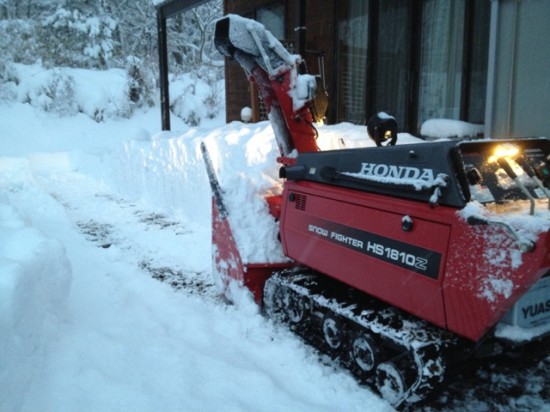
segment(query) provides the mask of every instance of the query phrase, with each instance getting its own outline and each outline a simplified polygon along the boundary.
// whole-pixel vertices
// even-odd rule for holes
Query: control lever
[[[548,208],[550,211],[550,196],[546,190],[543,184],[537,176],[534,170],[525,158],[525,157],[520,155],[514,159],[515,161],[525,172],[537,185],[543,192],[548,199]]]
[[[506,173],[517,185],[521,190],[528,198],[530,202],[530,215],[534,215],[535,205],[535,201],[533,197],[529,192],[525,186],[521,181],[517,175],[513,170],[507,159],[503,157],[497,159],[498,164]]]

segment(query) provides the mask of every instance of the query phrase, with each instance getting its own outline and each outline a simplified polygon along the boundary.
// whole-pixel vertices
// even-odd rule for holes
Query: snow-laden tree
[[[9,73],[10,63],[41,64],[46,68],[65,67],[98,69],[115,68],[125,68],[128,79],[128,102],[131,109],[145,105],[152,105],[157,95],[158,63],[157,14],[154,0],[7,0],[0,0],[0,52],[3,62],[0,72],[0,98],[5,99],[13,97],[13,84],[18,82]],[[187,86],[173,95],[173,108],[176,114],[192,123],[199,123],[201,118],[216,116],[223,101],[223,58],[213,47],[214,22],[223,14],[222,0],[211,0],[168,19],[169,69],[174,78]],[[62,96],[71,96],[72,83],[59,75],[51,80],[42,92],[28,98],[34,102],[40,101],[44,109],[71,113],[72,107],[57,107],[54,101]],[[195,87],[199,84],[208,86]]]
[[[195,71],[200,67],[206,65],[212,68],[223,66],[223,60],[213,45],[213,39],[214,25],[215,21],[221,17],[223,12],[223,3],[219,0],[214,0],[187,11],[171,19],[168,25],[168,39],[171,57],[172,57],[175,70],[184,72]]]
[[[63,4],[63,0],[0,0],[0,20],[29,19],[34,20],[39,19],[42,14],[52,12],[58,7]]]
[[[102,68],[109,67],[125,67],[128,57],[135,57],[149,66],[156,67],[158,59],[156,10],[152,0],[122,0],[115,2],[107,0],[0,0],[0,27],[2,34],[0,41],[0,52],[6,61],[23,62],[27,63],[41,59],[47,65]],[[210,68],[223,66],[223,59],[213,50],[212,41],[214,21],[222,16],[222,0],[212,0],[168,20],[168,34],[171,53],[170,64],[172,70],[177,73],[195,71],[206,63]]]
[[[44,62],[54,66],[88,67],[105,68],[110,66],[118,46],[116,39],[117,21],[105,14],[92,15],[83,10],[61,7],[42,21],[39,30],[42,49],[41,52]]]

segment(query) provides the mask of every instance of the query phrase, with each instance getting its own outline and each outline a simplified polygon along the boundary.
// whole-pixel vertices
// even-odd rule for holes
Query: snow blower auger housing
[[[376,388],[393,405],[417,402],[441,383],[448,367],[469,357],[498,353],[511,347],[546,338],[550,331],[550,223],[548,189],[550,181],[550,140],[540,138],[500,140],[448,141],[327,151],[318,151],[307,102],[296,103],[296,60],[259,23],[229,15],[217,22],[215,43],[222,53],[237,60],[257,85],[265,101],[282,156],[280,176],[284,181],[283,195],[269,201],[275,217],[279,220],[280,243],[285,256],[292,259],[285,269],[264,264],[262,275],[253,276],[241,267],[232,272],[239,253],[231,233],[230,212],[223,211],[223,191],[215,189],[216,177],[211,175],[214,195],[214,236],[216,270],[250,287],[268,315],[285,322],[309,343],[338,359],[364,382]],[[220,217],[229,224],[220,226]],[[287,157],[295,149],[298,156]]]

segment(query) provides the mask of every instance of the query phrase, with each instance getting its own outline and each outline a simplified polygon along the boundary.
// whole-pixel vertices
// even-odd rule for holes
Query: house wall
[[[485,135],[489,137],[538,136],[550,137],[550,50],[550,0],[491,0],[491,45],[487,83],[487,94],[485,118],[486,130]],[[333,122],[335,118],[336,95],[333,84],[333,75],[336,69],[334,38],[339,3],[335,0],[318,1],[306,0],[305,12],[307,28],[305,57],[310,74],[319,74],[318,58],[314,51],[324,52],[325,68],[325,81],[329,95],[328,121]],[[252,105],[250,85],[243,71],[237,63],[228,61],[226,65],[227,121],[239,120],[241,108]],[[284,0],[280,2],[269,0],[225,0],[225,11],[253,18],[258,7],[280,4],[285,6],[285,42],[293,51],[295,16],[298,0]]]
[[[488,136],[495,138],[534,136],[550,137],[550,0],[501,0],[494,2],[492,35],[494,36],[493,67],[489,74],[489,87],[493,89],[488,108],[487,118],[489,127]],[[492,85],[490,77],[494,77]]]

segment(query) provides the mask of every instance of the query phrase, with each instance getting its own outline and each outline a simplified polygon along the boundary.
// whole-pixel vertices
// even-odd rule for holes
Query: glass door
[[[411,66],[411,51],[413,37],[411,33],[412,9],[410,1],[396,0],[386,0],[377,2],[377,28],[376,32],[377,42],[373,55],[374,59],[374,73],[369,84],[368,99],[371,100],[369,117],[377,112],[383,111],[395,117],[400,131],[407,130],[409,122],[409,112],[408,108],[410,95],[412,91]]]
[[[426,120],[433,118],[460,119],[463,61],[464,17],[464,0],[425,0],[423,4],[422,17],[423,22],[422,29],[419,99],[419,126]]]
[[[338,5],[337,64],[337,107],[336,120],[364,124],[371,116],[381,110],[397,118],[399,131],[417,134],[423,122],[433,118],[446,118],[479,123],[483,122],[485,102],[490,4],[487,0],[342,0]]]
[[[344,0],[339,3],[338,34],[337,38],[338,58],[338,87],[337,122],[351,122],[357,124],[366,124],[366,98],[367,92],[366,87],[367,67],[368,31],[369,26],[368,13],[368,1]]]

